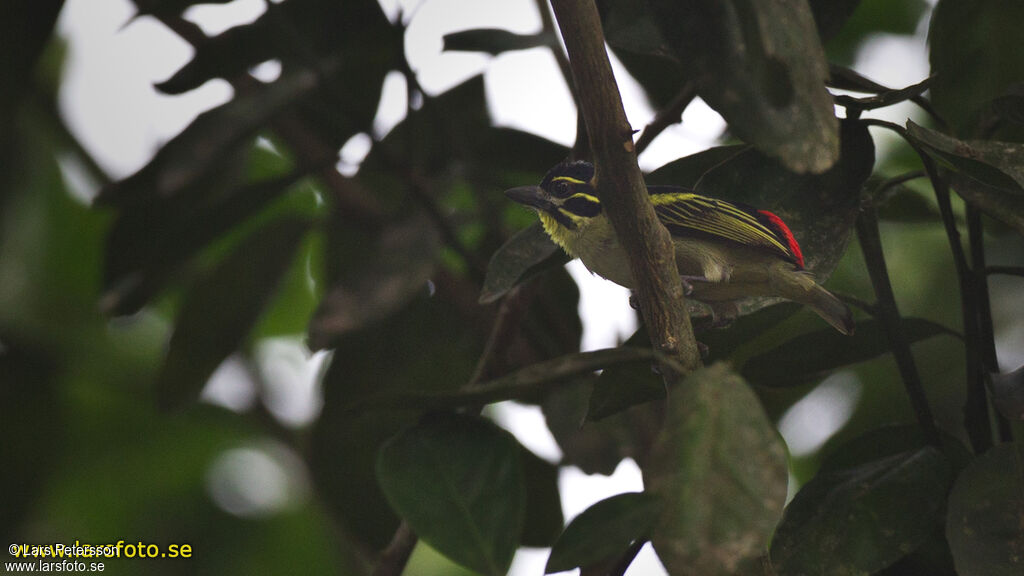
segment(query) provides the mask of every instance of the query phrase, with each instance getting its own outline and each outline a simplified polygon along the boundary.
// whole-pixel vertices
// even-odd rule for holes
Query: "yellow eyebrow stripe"
[[[582,198],[591,202],[595,203],[600,204],[599,199],[595,196],[582,192],[577,192],[570,196],[566,200],[573,198]]]
[[[587,183],[578,179],[567,176],[560,176],[552,178],[551,182],[560,181],[565,181],[576,184],[583,184]]]

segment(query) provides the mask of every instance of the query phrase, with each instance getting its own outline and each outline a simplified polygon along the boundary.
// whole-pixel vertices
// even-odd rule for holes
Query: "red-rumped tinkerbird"
[[[811,274],[805,270],[801,249],[787,225],[775,214],[743,204],[706,197],[677,186],[648,186],[648,193],[658,219],[666,226],[673,240],[678,270],[691,297],[710,306],[717,323],[726,323],[737,316],[736,301],[753,296],[779,297],[806,305],[843,334],[851,334],[855,326],[849,308],[831,293],[816,283]],[[610,222],[604,214],[595,186],[595,169],[589,162],[564,162],[551,169],[538,186],[516,187],[505,192],[509,198],[536,210],[547,234],[572,257],[578,257],[591,272],[627,288],[633,289],[633,280],[626,254],[619,244]]]

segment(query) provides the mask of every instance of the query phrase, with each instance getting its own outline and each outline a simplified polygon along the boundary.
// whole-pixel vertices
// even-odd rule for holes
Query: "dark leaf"
[[[722,363],[693,372],[678,388],[669,391],[665,422],[642,466],[645,486],[663,502],[661,515],[651,539],[660,559],[670,574],[710,576],[734,574],[753,569],[766,549],[785,502],[787,482],[785,448],[751,388]]]
[[[330,365],[323,379],[324,408],[311,433],[310,467],[317,490],[343,528],[359,542],[373,550],[383,549],[389,542],[399,522],[381,493],[374,471],[377,452],[382,443],[417,421],[423,411],[416,409],[377,411],[352,411],[351,407],[372,396],[413,391],[454,391],[469,381],[483,344],[481,334],[467,327],[469,321],[450,303],[451,297],[440,284],[436,296],[420,295],[399,312],[357,331],[343,335],[337,340]]]
[[[941,522],[944,498],[951,481],[951,466],[941,452],[930,446],[846,469],[821,473],[801,489],[789,505],[773,539],[770,556],[775,573],[780,576],[827,573],[831,574],[868,575],[888,566],[920,546]]]
[[[752,357],[743,366],[741,372],[752,384],[771,387],[788,387],[801,385],[841,367],[875,358],[890,351],[888,343],[880,323],[872,318],[858,323],[856,332],[851,336],[845,336],[831,329],[818,330],[798,336],[774,348]],[[909,344],[942,334],[955,334],[945,327],[925,319],[915,318],[904,318],[903,323],[904,334]]]
[[[650,185],[672,185],[694,189],[704,174],[718,166],[723,164],[749,149],[746,145],[729,145],[710,148],[701,152],[677,159],[656,169],[645,177],[645,181]]]
[[[1004,94],[1008,87],[1024,78],[1024,51],[1020,50],[1020,22],[1024,21],[1024,3],[1013,0],[994,0],[986,2],[977,2],[970,0],[941,0],[934,8],[930,25],[928,43],[930,51],[931,74],[936,77],[931,90],[931,98],[937,110],[955,129],[957,134],[968,137],[976,134],[974,125],[978,114],[987,103]]]
[[[645,436],[645,432],[655,431],[661,420],[651,415],[649,405],[637,406],[597,422],[585,421],[588,399],[592,392],[597,376],[593,375],[552,391],[546,395],[541,407],[548,427],[564,455],[562,464],[577,466],[586,474],[596,474],[611,475],[624,457],[639,457],[640,437]]]
[[[920,426],[914,424],[887,425],[871,430],[835,446],[827,445],[822,451],[823,455],[819,473],[836,472],[865,465],[904,453],[925,449],[929,444]],[[960,440],[949,434],[940,430],[941,451],[955,470],[961,470],[973,459],[973,455]]]
[[[438,414],[426,417],[416,426],[401,433],[381,447],[376,469],[381,488],[391,504],[420,538],[450,559],[483,574],[498,576],[506,574],[518,544],[523,523],[526,496],[519,458],[520,446],[512,436],[489,421],[465,415]]]
[[[504,29],[472,29],[446,34],[443,38],[443,51],[452,51],[483,52],[496,55],[509,51],[522,50],[551,45],[554,39],[547,34],[543,33],[526,35],[513,33]]]
[[[210,376],[223,361],[242,344],[246,336],[255,325],[292,260],[300,242],[310,227],[308,220],[284,219],[272,223],[257,231],[206,276],[200,279],[187,293],[176,321],[167,356],[157,378],[156,387],[159,403],[162,408],[178,408],[194,400]]]
[[[326,348],[340,336],[381,320],[403,307],[418,293],[425,293],[430,276],[434,270],[440,240],[433,224],[422,218],[413,218],[407,222],[396,224],[384,230],[372,252],[369,265],[354,276],[339,278],[335,286],[331,287],[311,322],[309,330],[309,344],[312,349]]]
[[[979,457],[957,477],[949,497],[946,534],[959,576],[1008,576],[1017,575],[1024,571],[1024,523],[1024,443],[1017,442],[998,445]]]
[[[593,391],[590,396],[586,420],[597,421],[620,412],[629,407],[665,397],[666,392],[663,378],[654,372],[652,364],[635,364],[614,366],[604,369],[595,381]],[[648,348],[652,345],[645,329],[642,327],[622,345],[622,346]]]
[[[714,362],[727,359],[742,346],[765,332],[781,323],[802,309],[801,305],[790,302],[783,302],[778,304],[772,305],[745,316],[739,318],[725,330],[708,330],[700,335],[699,340],[708,347],[708,356],[705,363]]]
[[[192,123],[160,149],[149,163],[131,176],[104,189],[96,201],[101,204],[128,206],[141,204],[156,198],[168,198],[180,193],[222,169],[224,161],[247,145],[249,140],[277,112],[315,89],[318,83],[318,76],[310,71],[303,71],[282,77],[274,83],[201,114]]]
[[[525,515],[520,545],[530,547],[549,547],[553,545],[564,527],[564,520],[558,483],[558,466],[545,461],[525,448],[521,448],[520,454],[526,493]]]
[[[133,0],[138,10],[136,16],[149,15],[174,16],[182,14],[185,10],[194,5],[211,4],[227,4],[233,0]]]
[[[698,80],[698,94],[724,117],[735,134],[798,173],[823,173],[839,159],[838,122],[835,117],[831,98],[824,85],[828,70],[810,8],[803,0],[785,0],[769,3],[709,0],[660,0],[651,3],[663,36],[687,71],[687,76]]]
[[[4,441],[0,451],[6,469],[0,480],[0,487],[5,494],[18,495],[0,500],[0,536],[15,540],[23,525],[23,521],[35,504],[44,480],[55,467],[52,454],[59,453],[66,429],[64,412],[58,408],[61,404],[57,396],[54,378],[58,368],[48,351],[22,337],[5,333],[0,336],[0,416],[4,423]],[[39,417],[44,417],[47,425],[40,425]]]
[[[539,222],[536,222],[512,236],[491,258],[479,299],[480,304],[488,304],[496,301],[517,285],[541,271],[565,264],[570,259],[549,237]]]
[[[102,308],[112,314],[130,314],[135,312],[163,287],[181,265],[215,240],[261,211],[287,191],[299,178],[298,174],[245,185],[236,185],[226,181],[223,189],[198,189],[195,194],[180,194],[167,198],[157,197],[140,204],[129,206],[119,214],[108,234],[104,267],[105,292],[102,298]]]
[[[992,401],[997,410],[1006,418],[1011,421],[1024,420],[1024,365],[1006,374],[997,373],[989,374],[989,386],[992,396]]]
[[[826,42],[838,34],[857,8],[862,0],[810,0],[809,5],[822,43]]]
[[[592,566],[620,557],[633,542],[647,539],[661,511],[661,501],[646,492],[619,494],[595,503],[572,520],[553,547],[545,568],[545,573],[559,572]]]
[[[908,121],[907,128],[908,136],[941,166],[951,171],[950,184],[963,198],[994,218],[1014,227],[1019,233],[1024,234],[1024,144],[983,140],[967,141],[959,140],[920,126]]]

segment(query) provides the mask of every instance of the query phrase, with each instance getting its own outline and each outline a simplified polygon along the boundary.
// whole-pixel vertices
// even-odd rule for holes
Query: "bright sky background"
[[[150,17],[129,22],[133,9],[128,0],[67,0],[59,28],[71,45],[60,105],[77,137],[113,177],[125,177],[145,164],[161,144],[176,134],[202,111],[231,99],[231,87],[220,79],[186,94],[172,97],[160,95],[151,86],[169,77],[192,56],[192,48]],[[494,123],[526,130],[570,146],[574,138],[575,109],[552,55],[543,48],[496,56],[441,52],[441,38],[446,32],[479,27],[499,27],[530,34],[541,27],[534,0],[433,0],[429,2],[380,0],[388,16],[412,19],[407,38],[407,56],[426,92],[437,94],[482,71]],[[282,475],[280,448],[263,448],[227,453],[211,470],[210,495],[226,509],[243,515],[253,510],[272,509],[289,483]],[[276,391],[273,411],[285,424],[299,426],[317,417],[320,399],[314,380],[324,356],[310,357],[299,341],[270,341],[260,349],[261,368]],[[860,385],[855,379],[838,375],[792,408],[779,425],[794,452],[810,452],[821,446],[850,416]],[[590,275],[578,262],[570,265],[570,272],[581,286],[581,310],[585,325],[583,349],[610,347],[633,332],[635,321],[625,290]],[[855,66],[860,72],[884,84],[898,86],[925,78],[928,68],[922,29],[916,38],[880,36],[866,45]],[[698,100],[686,111],[683,124],[668,128],[641,157],[641,167],[648,170],[710,146],[725,126],[720,117]],[[560,478],[565,516],[570,519],[595,501],[620,492],[642,490],[641,474],[633,461],[625,461],[612,477],[589,476],[568,467]],[[539,455],[554,461],[561,455],[537,410],[508,403],[497,410],[497,419]],[[237,0],[231,4],[193,7],[186,15],[210,35],[254,19],[263,11],[263,0]],[[229,361],[216,376],[203,397],[234,409],[243,409],[254,400],[243,371]],[[388,78],[374,130],[385,133],[404,116],[404,82],[397,73]],[[635,128],[642,128],[654,116],[634,82],[613,62],[629,120]],[[542,574],[547,550],[519,552],[511,573],[518,576]],[[341,169],[351,172],[367,149],[368,139],[364,135],[343,147]],[[655,556],[647,549],[628,571],[632,576],[665,574]],[[886,111],[885,116],[902,124],[910,109],[899,107]],[[268,80],[278,72],[273,63],[258,68],[257,75]],[[237,471],[249,468],[262,469],[261,480]]]

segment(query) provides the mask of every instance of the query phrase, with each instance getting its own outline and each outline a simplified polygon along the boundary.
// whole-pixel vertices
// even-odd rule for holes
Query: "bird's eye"
[[[562,180],[554,182],[554,191],[556,195],[562,196],[567,195],[569,191],[569,182]]]

